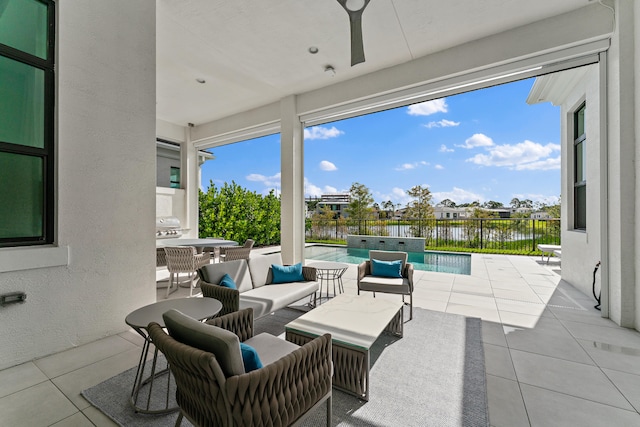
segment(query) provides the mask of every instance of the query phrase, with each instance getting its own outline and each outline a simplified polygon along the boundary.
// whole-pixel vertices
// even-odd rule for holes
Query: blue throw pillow
[[[402,278],[402,274],[401,270],[402,266],[402,260],[390,261],[384,261],[373,259],[371,260],[372,275],[376,276],[396,278]]]
[[[227,287],[228,288],[233,289],[237,289],[236,283],[234,281],[229,274],[225,274],[221,279],[220,283],[219,281],[219,286]]]
[[[263,367],[262,363],[256,350],[252,347],[246,344],[241,342],[240,347],[241,353],[246,374],[247,373],[252,371]]]
[[[273,284],[294,282],[303,281],[305,280],[302,271],[302,263],[298,263],[290,266],[284,266],[272,264],[272,272],[273,278],[272,282]]]

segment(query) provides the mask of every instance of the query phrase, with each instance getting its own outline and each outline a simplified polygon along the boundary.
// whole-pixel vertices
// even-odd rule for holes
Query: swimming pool
[[[413,264],[415,270],[432,271],[449,273],[470,275],[471,271],[471,254],[457,254],[438,252],[428,252],[420,253],[408,252],[408,261]],[[369,259],[369,249],[313,245],[305,247],[305,259],[341,262],[355,264],[359,264],[364,261]]]

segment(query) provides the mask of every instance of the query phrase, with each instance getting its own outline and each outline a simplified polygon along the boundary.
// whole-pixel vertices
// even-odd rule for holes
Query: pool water
[[[449,273],[471,275],[471,254],[458,254],[439,252],[426,252],[420,253],[408,252],[408,262],[413,264],[415,270],[430,271]],[[341,262],[353,264],[359,264],[364,261],[369,259],[369,249],[314,245],[305,247],[305,259]]]

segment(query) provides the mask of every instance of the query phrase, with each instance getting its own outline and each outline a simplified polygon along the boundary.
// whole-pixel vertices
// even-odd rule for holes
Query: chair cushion
[[[266,366],[276,361],[299,348],[299,346],[295,344],[270,334],[266,333],[261,333],[243,342],[252,346],[257,352],[264,366]]]
[[[274,284],[253,289],[240,294],[239,308],[241,309],[252,307],[255,320],[272,312],[285,307],[315,293],[319,287],[318,282],[312,281],[278,284]]]
[[[361,290],[385,293],[404,294],[410,294],[410,286],[408,278],[391,278],[375,276],[366,276],[361,279],[360,280],[358,285]]]
[[[212,325],[208,325],[190,317],[177,310],[173,309],[163,313],[163,318],[170,335],[179,342],[214,354],[224,374],[228,377],[245,373],[244,368],[239,339],[237,335],[229,331]]]
[[[402,260],[388,261],[383,261],[375,259],[371,259],[371,269],[372,275],[376,276],[396,278],[402,278],[401,270],[402,266]]]
[[[225,274],[222,278],[219,283],[220,286],[226,287],[232,289],[237,289],[237,287],[234,280],[228,275],[230,274]]]
[[[264,367],[257,352],[253,347],[245,343],[241,342],[240,344],[240,348],[245,371],[247,373],[252,371]]]
[[[284,283],[296,282],[305,280],[302,273],[302,263],[298,263],[290,266],[284,266],[275,264],[271,265],[273,278],[271,283],[275,284]]]

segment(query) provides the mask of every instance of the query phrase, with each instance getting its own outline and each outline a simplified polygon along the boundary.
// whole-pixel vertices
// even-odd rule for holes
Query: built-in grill
[[[180,220],[174,216],[166,216],[162,217],[156,217],[156,239],[178,238],[182,236],[183,232],[181,226]]]

